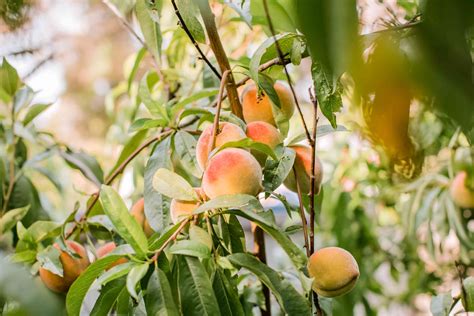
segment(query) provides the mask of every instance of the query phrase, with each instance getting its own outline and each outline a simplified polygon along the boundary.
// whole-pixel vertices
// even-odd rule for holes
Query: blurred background
[[[429,74],[418,68],[416,76],[407,77],[407,73],[397,71],[405,62],[391,47],[402,48],[410,41],[409,30],[388,41],[363,47],[367,66],[362,74],[362,81],[376,83],[383,101],[376,99],[363,100],[364,88],[356,89],[352,78],[344,76],[343,110],[337,114],[338,124],[351,131],[331,134],[318,139],[318,151],[324,166],[324,199],[316,236],[317,246],[337,245],[352,252],[361,266],[361,279],[355,291],[336,300],[334,315],[429,315],[433,296],[440,292],[459,296],[459,276],[454,262],[465,264],[467,274],[472,276],[474,223],[472,209],[461,210],[454,206],[447,192],[451,180],[457,172],[472,164],[473,152],[469,134],[461,123],[444,118],[450,114],[432,109],[430,100],[421,96],[419,90],[404,87],[406,83]],[[122,146],[130,137],[129,128],[135,117],[147,117],[147,110],[127,94],[127,80],[141,44],[124,26],[123,19],[141,36],[140,29],[132,14],[134,1],[52,0],[0,0],[0,56],[5,57],[18,71],[21,77],[36,93],[35,103],[54,103],[37,121],[37,128],[55,135],[56,140],[78,152],[83,151],[97,158],[104,170],[109,170],[114,164]],[[77,171],[73,171],[58,157],[44,161],[44,168],[52,170],[55,183],[43,177],[31,178],[36,186],[41,188],[40,200],[48,214],[56,220],[63,220],[74,209],[77,200],[86,200],[96,187]],[[358,0],[359,34],[371,34],[391,28],[404,29],[404,25],[419,21],[423,2],[414,0]],[[197,76],[202,66],[187,38],[179,27],[169,3],[165,2],[160,22],[163,34],[163,49],[170,57],[166,64],[177,68],[165,75],[176,78]],[[236,62],[249,58],[267,37],[262,27],[249,28],[235,19],[235,13],[229,7],[215,3],[214,8],[228,55]],[[300,66],[290,68],[299,98],[304,104],[305,117],[312,118],[312,110],[307,92],[312,83],[310,60],[303,59]],[[146,159],[140,156],[125,173],[120,181],[120,193],[131,203],[141,195],[143,184],[138,177]],[[264,205],[276,211],[278,223],[296,239],[302,241],[296,213],[289,217],[281,201],[267,200]],[[270,265],[284,271],[290,264],[284,253],[267,237]],[[466,117],[466,126],[474,121],[473,100],[468,98],[468,106],[463,106],[452,117]],[[303,132],[297,116],[290,123],[289,139]],[[388,118],[376,111],[379,101],[386,106],[397,105]],[[148,69],[154,67],[150,59],[140,64],[136,77],[138,81]],[[282,186],[278,189],[294,207],[297,200],[296,195]],[[412,46],[403,51],[408,55],[417,55]],[[407,119],[399,118],[406,109]],[[330,124],[324,117],[319,124]],[[371,124],[375,116],[379,123]]]

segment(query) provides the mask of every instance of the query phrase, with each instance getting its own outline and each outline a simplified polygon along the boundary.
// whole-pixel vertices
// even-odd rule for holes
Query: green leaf
[[[152,72],[148,72],[148,73],[144,75],[140,82],[138,89],[138,94],[141,100],[145,106],[152,115],[158,116],[164,119],[169,119],[164,109],[163,102],[159,102],[153,98],[152,93],[150,90],[156,84],[159,79],[156,73]]]
[[[28,206],[23,207],[11,210],[10,210],[3,215],[0,219],[0,235],[1,235],[5,233],[14,227],[28,212],[30,208],[29,204]]]
[[[169,252],[173,254],[183,255],[206,259],[204,258],[210,258],[211,254],[210,250],[207,245],[197,241],[191,240],[183,240],[177,242],[169,248]]]
[[[129,129],[129,132],[133,132],[145,130],[158,127],[162,127],[167,125],[168,121],[162,118],[158,119],[141,118],[136,120],[132,123],[132,124]]]
[[[267,192],[268,191],[273,191],[281,185],[291,171],[294,163],[295,157],[295,151],[289,148],[285,147],[277,147],[278,154],[279,158],[272,160],[267,160],[264,170],[264,177],[263,184]]]
[[[90,287],[97,277],[114,262],[122,257],[121,255],[109,255],[94,262],[86,269],[72,285],[69,290],[66,297],[66,308],[69,316],[79,316],[80,314],[82,304],[85,297]]]
[[[107,178],[111,178],[110,177],[119,167],[143,142],[147,134],[147,130],[143,130],[138,132],[131,137],[126,143],[123,148],[113,168],[112,168],[107,176]]]
[[[152,18],[153,12],[150,12],[155,9],[149,8],[146,0],[136,0],[135,10],[136,16],[145,39],[148,48],[154,56],[155,59],[158,60],[161,53],[161,48],[162,40],[160,26],[157,20]]]
[[[279,230],[275,225],[264,218],[258,213],[253,212],[249,210],[228,210],[223,213],[231,214],[243,217],[253,222],[274,239],[282,248],[287,254],[289,258],[293,263],[298,270],[300,270],[304,268],[307,262],[307,258],[304,252],[295,244],[292,241],[287,235]]]
[[[52,103],[38,103],[40,104],[35,104],[30,107],[23,120],[23,125],[27,126],[29,124],[39,115],[44,111],[50,107]]]
[[[343,90],[342,86],[338,80],[332,80],[328,72],[323,69],[320,63],[313,61],[311,72],[312,72],[313,81],[316,92],[316,96],[319,103],[319,106],[324,116],[328,119],[331,124],[332,128],[337,128],[336,117],[334,113],[339,112],[342,107],[342,97],[341,97]]]
[[[149,266],[149,263],[143,263],[132,268],[127,276],[126,283],[127,289],[130,294],[135,300],[139,300],[136,290],[137,285],[140,281],[145,275],[148,270]]]
[[[120,264],[111,268],[104,273],[97,279],[97,283],[101,285],[105,285],[109,283],[110,282],[122,277],[122,276],[127,275],[132,268],[137,265],[137,263],[131,262],[125,262],[127,263]]]
[[[138,70],[139,66],[145,55],[147,51],[146,47],[142,47],[138,52],[136,55],[133,66],[128,77],[127,84],[127,92],[130,93],[130,90],[134,79]]]
[[[170,146],[171,138],[168,137],[159,143],[155,148],[146,165],[144,173],[144,191],[145,213],[150,225],[154,230],[159,232],[169,224],[169,211],[170,199],[167,197],[155,191],[152,184],[155,172],[160,168],[172,168],[171,159]]]
[[[258,259],[251,255],[243,253],[236,254],[233,254],[227,257],[233,265],[247,269],[257,276],[261,282],[267,286],[272,292],[286,315],[310,315],[311,313],[309,304],[307,299],[296,291],[289,281],[282,277],[282,276],[272,269],[258,260]]]
[[[208,98],[214,96],[218,94],[219,89],[213,88],[206,88],[208,89],[203,89],[195,93],[189,97],[184,98],[173,106],[173,112],[177,112],[179,111],[187,105],[191,103],[193,103],[199,100],[204,98]],[[205,113],[209,112],[208,111],[204,109],[196,108],[191,108],[187,110],[194,110],[198,111],[198,113],[203,111]],[[180,114],[180,118],[182,118],[186,115]]]
[[[209,250],[211,250],[213,245],[212,237],[209,234],[209,232],[196,225],[192,225],[189,230],[189,232],[190,240],[198,242],[203,244],[206,245]]]
[[[104,185],[101,188],[100,197],[100,201],[106,214],[111,220],[118,233],[127,243],[131,245],[138,255],[144,257],[148,249],[148,244],[147,239],[141,227],[129,212],[120,195],[111,187]]]
[[[207,315],[211,316],[220,315],[217,301],[208,275],[203,265],[197,258],[185,256],[178,256],[178,275],[179,293],[181,304],[181,310],[184,315],[194,315],[198,316]]]
[[[347,131],[349,130],[345,127],[339,124],[336,128],[332,128],[334,127],[330,125],[321,125],[317,127],[317,131],[316,138],[318,138],[340,131]],[[290,146],[295,145],[300,142],[307,139],[305,132],[303,132],[297,135],[296,135],[286,142],[286,146]]]
[[[197,142],[195,138],[187,132],[182,131],[178,131],[174,136],[174,148],[178,159],[185,169],[189,173],[197,178],[201,178],[202,172],[197,162],[196,153],[196,146]]]
[[[56,247],[52,246],[48,246],[48,247],[38,253],[36,257],[42,268],[48,270],[54,274],[63,277],[63,273],[64,273],[62,264],[60,260],[60,251]]]
[[[321,63],[325,71],[331,75],[328,80],[331,83],[338,79],[342,73],[348,70],[354,57],[358,54],[357,48],[359,20],[358,19],[356,0],[301,0],[296,2],[299,28],[306,37],[312,59]]]
[[[35,94],[35,92],[28,86],[24,86],[17,90],[17,91],[14,96],[13,100],[13,104],[14,110],[16,114],[20,112],[23,108],[29,105]]]
[[[153,180],[153,188],[160,193],[174,199],[185,201],[196,201],[199,199],[196,193],[190,184],[183,178],[177,174],[167,169],[163,168],[159,168],[155,173]]]
[[[186,25],[193,37],[196,41],[204,44],[206,43],[206,39],[203,27],[197,17],[199,14],[199,10],[197,6],[193,0],[177,0],[176,3],[180,13]]]
[[[289,14],[289,8],[284,6],[282,3],[284,1],[272,0],[267,0],[268,8],[272,23],[274,27],[276,32],[295,32],[296,30],[295,24]],[[263,5],[263,1],[250,1],[250,10],[252,17],[252,25],[264,25],[268,29],[267,33],[269,33],[268,22]]]
[[[433,315],[434,316],[448,316],[450,311],[453,300],[452,296],[448,293],[443,293],[437,295],[432,298],[430,306],[430,310]]]
[[[178,316],[179,314],[168,279],[163,271],[157,268],[150,278],[148,282],[147,291],[145,298],[145,302],[147,314],[151,316]]]
[[[240,140],[228,142],[217,148],[213,150],[214,151],[210,153],[210,157],[214,155],[218,152],[226,148],[247,148],[253,150],[255,150],[261,152],[275,160],[277,160],[277,157],[275,153],[272,149],[272,148],[265,144],[258,142],[255,141],[249,138],[245,138]]]
[[[217,268],[214,274],[213,281],[213,287],[219,306],[222,315],[241,316],[245,315],[243,308],[239,300],[238,292],[236,287],[232,284],[221,268]]]
[[[37,221],[30,226],[21,236],[16,248],[16,251],[19,252],[30,249],[36,249],[37,244],[43,240],[57,236],[61,233],[61,224],[55,222],[47,221]]]
[[[122,279],[108,283],[105,287],[104,285],[100,290],[100,294],[96,301],[92,310],[89,316],[96,316],[109,315],[110,312],[113,306],[117,301],[118,296],[122,290],[125,286],[125,281]]]
[[[62,315],[63,313],[59,299],[43,286],[30,277],[30,273],[22,267],[8,261],[4,258],[0,256],[0,297],[9,301],[13,301],[19,304],[25,315],[36,315],[41,316]]]
[[[73,168],[78,170],[88,179],[100,187],[104,180],[103,172],[97,160],[93,157],[89,155],[84,152],[74,152],[70,150],[65,151],[59,151],[60,156]]]
[[[239,209],[252,203],[258,203],[258,200],[254,196],[243,194],[235,194],[231,195],[225,195],[219,196],[204,203],[197,208],[192,214],[199,214],[210,210],[222,208],[235,208]]]
[[[9,99],[14,96],[17,90],[22,84],[17,72],[8,62],[4,57],[1,64],[0,69],[0,91],[3,91],[7,95]],[[8,101],[4,102],[7,103]]]

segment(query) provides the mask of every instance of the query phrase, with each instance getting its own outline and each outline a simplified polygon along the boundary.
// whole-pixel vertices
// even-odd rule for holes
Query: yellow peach
[[[258,91],[256,84],[249,84],[243,91],[241,100],[244,119],[247,123],[258,121],[263,121],[275,126],[276,124],[272,107],[272,103],[270,99],[263,91]],[[280,100],[280,109],[284,117],[289,120],[293,114],[295,106],[293,97],[288,87],[280,82],[274,83],[274,88]]]
[[[248,124],[246,133],[248,138],[261,143],[268,145],[273,150],[278,144],[282,143],[282,137],[278,130],[272,125],[268,123],[261,121],[256,121]],[[255,150],[252,150],[251,152],[259,162],[262,165],[264,165],[266,158],[265,154]]]
[[[142,227],[144,231],[146,236],[149,237],[154,233],[154,231],[149,224],[148,220],[146,218],[144,210],[144,198],[141,198],[132,206],[131,210],[131,214]]]
[[[227,122],[219,122],[219,129],[217,132],[215,147],[219,147],[228,142],[237,141],[246,138],[245,132],[240,127],[235,124]],[[203,171],[205,169],[211,149],[212,145],[213,137],[212,135],[213,131],[213,125],[210,125],[203,131],[198,140],[196,147],[196,156],[198,164]]]
[[[200,198],[200,201],[183,201],[175,199],[172,200],[170,206],[170,214],[173,224],[179,223],[180,217],[184,216],[188,216],[192,214],[194,210],[198,208],[202,201],[205,200],[205,194],[201,188],[195,188],[195,191]]]
[[[326,297],[336,297],[348,293],[354,288],[359,276],[359,270],[357,262],[349,252],[339,247],[329,247],[318,250],[310,256],[308,264],[308,272],[310,276],[314,278],[312,286],[313,290],[320,295]]]
[[[299,145],[290,146],[296,153],[294,165],[298,179],[298,183],[301,191],[304,195],[310,192],[310,186],[311,164],[312,155],[311,148],[307,146]],[[316,157],[314,165],[315,169],[315,193],[319,193],[320,186],[322,181],[323,171],[321,162],[318,157]],[[292,191],[297,192],[296,179],[293,170],[292,170],[284,181],[285,186]]]
[[[456,205],[462,208],[474,208],[474,191],[469,189],[466,185],[467,173],[464,171],[460,171],[456,176],[452,182],[450,188],[450,194],[452,198]]]
[[[211,158],[204,173],[202,183],[202,187],[206,195],[211,199],[221,195],[234,194],[243,194],[256,195],[262,190],[262,170],[257,160],[248,152],[242,149],[236,148],[228,148],[221,151]]]
[[[67,292],[67,291],[71,285],[87,267],[90,263],[87,254],[87,252],[84,247],[75,241],[67,240],[65,245],[74,253],[81,257],[79,258],[73,257],[65,251],[61,250],[58,244],[54,244],[54,247],[60,251],[59,259],[63,268],[63,276],[61,277],[42,267],[39,270],[40,277],[44,284],[51,290],[55,292],[62,293]]]

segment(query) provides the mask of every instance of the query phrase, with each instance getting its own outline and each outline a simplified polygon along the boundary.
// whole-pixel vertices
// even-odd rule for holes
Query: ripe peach
[[[276,126],[270,98],[261,91],[260,94],[256,85],[250,83],[242,93],[242,107],[244,119],[247,123],[258,121],[264,121],[272,125]],[[293,114],[295,106],[292,94],[288,87],[281,83],[278,82],[274,84],[274,88],[280,100],[280,108],[284,117],[289,120]]]
[[[464,171],[460,171],[456,176],[452,182],[450,188],[450,193],[452,198],[456,205],[462,208],[474,208],[474,191],[470,190],[466,185],[467,173]]]
[[[242,149],[236,148],[228,148],[219,152],[209,160],[208,165],[204,173],[202,183],[202,187],[206,195],[211,199],[221,195],[232,194],[243,194],[256,195],[262,190],[262,170],[257,160],[248,152]]]
[[[219,129],[217,132],[215,147],[219,147],[228,142],[237,141],[246,138],[245,132],[240,127],[235,124],[227,122],[219,122]],[[210,125],[203,131],[198,140],[196,147],[196,155],[197,161],[202,170],[204,170],[208,160],[209,153],[211,152],[212,140],[213,125]]]
[[[154,233],[154,231],[149,224],[149,223],[145,216],[144,209],[144,198],[140,198],[132,207],[131,210],[131,214],[142,227],[144,231],[146,236],[149,237]]]
[[[96,251],[97,258],[99,259],[104,257],[116,248],[116,244],[112,241],[105,244],[98,248]],[[107,270],[113,267],[127,262],[127,258],[121,258],[110,264]]]
[[[246,133],[249,138],[253,140],[267,145],[273,149],[282,142],[282,137],[278,130],[272,125],[268,123],[261,121],[256,121],[248,124]],[[252,150],[251,152],[259,162],[262,166],[265,162],[266,158],[265,154],[255,150]]]
[[[61,250],[58,244],[52,245],[59,250],[60,254],[59,258],[63,268],[63,277],[57,275],[46,269],[41,267],[39,270],[40,277],[44,284],[52,291],[65,294],[71,285],[87,267],[90,263],[85,248],[78,243],[67,239],[66,244],[67,248],[81,257],[77,258],[70,255],[65,251]]]
[[[357,262],[349,252],[339,247],[327,247],[317,251],[310,256],[308,264],[308,272],[310,276],[315,278],[312,285],[313,290],[320,295],[326,297],[336,297],[350,292],[354,287],[359,276],[359,270]]]
[[[194,210],[198,208],[202,201],[184,201],[173,199],[170,205],[170,211],[171,219],[174,224],[178,223],[181,216],[187,216],[191,215]],[[197,193],[201,200],[205,200],[205,194],[201,188],[195,188],[195,192]]]
[[[307,146],[299,145],[290,146],[290,148],[294,149],[296,154],[294,165],[297,174],[299,187],[302,193],[306,194],[310,192],[310,186],[311,164],[312,155],[311,148]],[[315,162],[315,192],[318,194],[322,180],[323,171],[321,162],[317,156]],[[297,192],[297,189],[294,172],[292,170],[284,181],[285,186],[292,191]]]

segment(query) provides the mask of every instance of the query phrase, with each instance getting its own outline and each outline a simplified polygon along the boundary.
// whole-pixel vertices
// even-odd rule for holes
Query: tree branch
[[[219,80],[223,80],[221,76],[217,70],[208,59],[201,49],[188,28],[184,20],[181,15],[177,6],[175,0],[171,0],[175,13],[178,19],[181,26],[189,38],[196,49],[200,55],[202,60],[206,63],[211,70],[219,79]]]
[[[230,65],[226,54],[219,36],[215,22],[215,18],[207,0],[202,0],[197,3],[199,3],[199,7],[205,26],[210,43],[211,48],[213,51],[222,73],[223,73],[227,70],[231,71]],[[234,78],[230,72],[227,84],[227,95],[229,98],[231,109],[233,114],[240,118],[243,118],[242,108],[240,102]]]
[[[222,98],[225,86],[229,77],[230,72],[231,71],[227,70],[223,73],[223,76],[221,82],[218,96],[217,101],[217,109],[213,124],[212,137],[212,139],[210,151],[211,151],[215,148],[216,144],[216,139],[218,134],[219,124],[220,115],[222,102]]]

